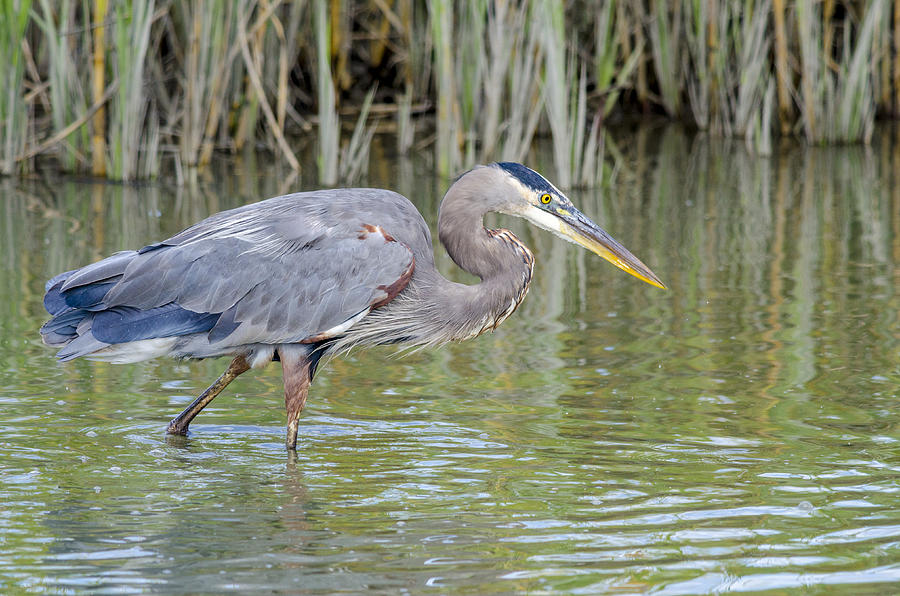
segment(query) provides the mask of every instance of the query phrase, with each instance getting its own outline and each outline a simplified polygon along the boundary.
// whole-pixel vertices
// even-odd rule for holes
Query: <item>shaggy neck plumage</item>
[[[441,277],[428,298],[441,308],[454,313],[467,323],[466,336],[483,331],[488,327],[494,327],[513,311],[524,296],[531,278],[533,259],[527,248],[508,230],[489,230],[484,227],[483,218],[486,213],[501,210],[504,192],[515,192],[506,182],[505,175],[494,168],[486,167],[470,171],[453,184],[442,201],[438,223],[439,238],[452,260],[462,269],[479,277],[482,283],[471,285],[456,284]]]
[[[437,270],[432,259],[422,258],[417,261],[413,278],[405,290],[384,307],[375,309],[350,329],[331,346],[330,351],[339,352],[359,344],[375,344],[396,343],[412,346],[429,346],[472,337],[495,327],[512,312],[524,296],[531,278],[533,258],[527,248],[507,230],[486,230],[483,224],[483,216],[490,211],[503,211],[504,205],[512,202],[508,194],[517,192],[502,172],[492,167],[480,167],[465,174],[450,187],[441,205],[438,226],[439,238],[450,256],[459,267],[481,278],[481,283],[470,285],[453,282],[443,277]]]

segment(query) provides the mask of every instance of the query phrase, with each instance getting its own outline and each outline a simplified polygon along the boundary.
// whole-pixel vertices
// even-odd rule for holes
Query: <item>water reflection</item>
[[[38,340],[43,281],[57,272],[170,235],[210,213],[307,185],[272,166],[238,158],[184,187],[96,185],[70,180],[0,181],[0,504],[0,585],[8,592],[392,592],[658,592],[666,594],[820,588],[831,593],[881,593],[900,580],[898,512],[897,267],[900,251],[900,158],[885,136],[870,148],[780,148],[771,159],[748,156],[739,144],[685,135],[675,127],[619,132],[621,157],[612,189],[571,193],[574,201],[663,276],[671,291],[658,291],[543,233],[499,217],[532,247],[538,259],[535,282],[522,308],[496,333],[447,349],[394,358],[387,349],[361,352],[330,362],[319,375],[302,426],[302,447],[297,459],[285,459],[278,368],[241,377],[195,422],[193,436],[173,443],[164,436],[165,423],[219,373],[222,362],[152,362],[129,366],[79,362],[59,366]],[[428,163],[378,160],[370,184],[395,188],[413,198],[433,226],[443,182],[422,175]],[[441,251],[437,264],[452,278],[467,280]]]

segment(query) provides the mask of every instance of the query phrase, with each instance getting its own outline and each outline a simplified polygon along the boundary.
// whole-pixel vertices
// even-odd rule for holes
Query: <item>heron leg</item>
[[[250,369],[250,366],[243,355],[236,356],[223,374],[183,411],[177,416],[171,420],[167,428],[167,434],[186,435],[191,421],[236,377]]]
[[[306,347],[284,346],[279,348],[279,358],[282,364],[285,395],[285,403],[287,418],[286,449],[295,450],[297,441],[299,418],[307,400],[311,377],[309,351]]]

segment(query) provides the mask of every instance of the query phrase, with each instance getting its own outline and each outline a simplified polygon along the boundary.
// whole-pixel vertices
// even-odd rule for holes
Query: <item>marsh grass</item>
[[[683,64],[682,54],[690,43],[684,43],[682,27],[683,21],[682,0],[653,0],[650,18],[649,35],[651,42],[651,53],[659,89],[659,94],[662,105],[670,116],[676,117],[681,116],[684,91]],[[705,39],[698,42],[704,43]]]
[[[839,63],[830,64],[833,40],[824,22],[821,7],[808,0],[797,2],[797,24],[801,41],[801,110],[804,133],[808,141],[815,143],[824,142],[848,142],[861,139],[868,142],[872,134],[875,112],[873,83],[876,46],[876,27],[884,20],[885,4],[883,0],[869,2],[855,40],[851,39],[850,29],[845,29],[841,45],[854,50],[844,52]]]
[[[413,145],[415,137],[415,124],[412,117],[412,95],[411,91],[408,87],[405,92],[399,96],[396,120],[397,122],[397,151],[402,155],[408,153]]]
[[[751,147],[762,153],[771,152],[772,102],[774,90],[772,75],[761,56],[770,55],[770,44],[766,27],[771,14],[771,4],[769,0],[749,1],[742,4],[724,3],[713,13],[708,2],[694,2],[687,5],[689,24],[688,28],[689,48],[688,98],[694,120],[699,127],[722,136],[743,136]]]
[[[505,112],[506,116],[501,127],[503,131],[500,158],[516,161],[523,161],[529,150],[543,112],[545,97],[543,92],[544,82],[535,75],[544,59],[544,51],[541,44],[540,27],[529,26],[533,21],[532,10],[524,5],[518,12],[514,13],[508,27],[513,31],[525,31],[526,35],[513,35],[511,60],[506,80],[503,84],[507,89]]]
[[[714,135],[743,137],[751,151],[769,153],[775,136],[797,136],[811,143],[870,141],[876,116],[900,113],[899,9],[885,0],[854,3],[835,0],[626,0],[475,0],[463,3],[446,0],[258,0],[173,2],[109,0],[0,0],[0,51],[5,85],[0,93],[0,173],[10,174],[34,168],[33,155],[52,154],[63,170],[86,170],[126,181],[157,174],[164,157],[174,159],[177,173],[205,166],[216,151],[266,148],[299,172],[295,136],[315,133],[319,180],[325,185],[364,178],[374,118],[392,114],[400,153],[430,146],[437,172],[448,177],[475,163],[499,159],[528,160],[534,135],[549,135],[560,186],[594,185],[604,175],[603,156],[613,153],[603,125],[630,111],[660,111]],[[339,113],[354,113],[355,126],[342,127]]]
[[[183,97],[181,112],[180,160],[187,166],[204,165],[210,160],[213,138],[220,115],[225,110],[234,55],[230,52],[237,43],[236,34],[237,21],[233,3],[222,0],[199,0],[195,2],[175,3],[172,23],[177,26],[186,46],[181,82]]]
[[[552,0],[543,2],[541,26],[547,43],[544,49],[545,65],[544,89],[546,114],[551,133],[556,180],[564,188],[592,186],[598,183],[602,168],[598,168],[599,127],[601,114],[595,115],[592,125],[588,129],[587,65],[579,64],[576,53],[565,49],[566,24],[561,4]]]
[[[151,162],[159,160],[153,144],[159,137],[153,130],[159,123],[146,118],[148,112],[155,114],[151,101],[147,101],[145,73],[146,59],[150,44],[150,32],[155,5],[154,0],[137,0],[117,3],[114,10],[114,71],[118,84],[118,90],[112,97],[109,118],[109,147],[108,170],[113,178],[126,181],[138,179],[139,172],[148,173],[159,169]]]
[[[58,135],[73,121],[84,115],[88,109],[86,95],[87,81],[82,80],[82,71],[77,67],[76,56],[72,51],[72,47],[91,47],[85,43],[75,44],[67,32],[75,20],[75,3],[70,0],[61,0],[53,11],[53,6],[49,0],[40,0],[40,14],[34,13],[34,21],[39,27],[46,42],[45,48],[48,53],[48,78],[52,127],[53,134]],[[61,141],[58,158],[63,169],[70,172],[85,169],[87,163],[86,157],[89,153],[90,137],[88,127],[83,127]]]
[[[369,151],[375,132],[375,125],[367,125],[369,115],[376,91],[374,86],[367,94],[364,100],[351,137],[341,152],[340,167],[340,178],[342,182],[355,185],[368,170]]]
[[[25,62],[22,48],[30,17],[31,5],[30,0],[0,0],[0,58],[0,62],[3,66],[3,87],[0,91],[0,174],[7,175],[15,173],[17,166],[17,157],[24,151],[27,133],[30,122],[24,97],[24,84]]]
[[[436,162],[437,172],[443,176],[450,176],[461,166],[462,158],[460,151],[460,103],[457,98],[456,72],[454,66],[454,55],[455,47],[453,43],[454,21],[453,9],[454,3],[448,0],[428,0],[428,8],[431,24],[431,32],[434,55],[434,73],[436,89]]]
[[[597,93],[603,97],[602,115],[607,117],[614,108],[622,91],[628,87],[628,82],[636,72],[641,61],[644,48],[642,39],[637,39],[633,48],[627,32],[629,26],[624,5],[611,0],[599,0],[594,27],[594,81]]]

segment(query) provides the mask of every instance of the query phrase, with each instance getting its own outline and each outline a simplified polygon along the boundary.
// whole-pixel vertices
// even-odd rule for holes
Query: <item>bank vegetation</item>
[[[552,146],[555,177],[563,187],[593,185],[601,177],[606,124],[636,115],[655,114],[684,121],[711,134],[744,139],[753,152],[768,154],[777,138],[796,137],[808,143],[867,143],[877,118],[900,114],[900,2],[816,0],[571,0],[232,0],[0,0],[0,73],[0,175],[23,174],[46,162],[65,171],[128,181],[203,168],[217,152],[265,148],[299,171],[298,151],[315,151],[319,183],[353,182],[366,172],[370,143],[376,131],[393,133],[398,153],[429,151],[437,172],[448,176],[473,163],[496,159],[525,160],[536,135],[547,135]]]

